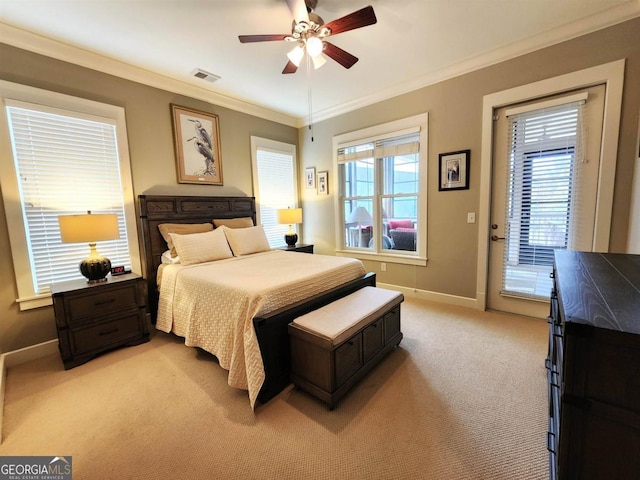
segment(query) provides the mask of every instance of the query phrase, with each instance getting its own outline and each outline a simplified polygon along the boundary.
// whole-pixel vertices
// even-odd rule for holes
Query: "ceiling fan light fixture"
[[[300,45],[296,45],[296,47],[290,51],[287,55],[287,56],[292,63],[297,67],[299,67],[301,61],[304,55],[304,50],[302,46]]]
[[[319,56],[322,52],[323,48],[323,44],[321,40],[314,36],[312,36],[306,39],[306,49],[308,54],[313,58]]]

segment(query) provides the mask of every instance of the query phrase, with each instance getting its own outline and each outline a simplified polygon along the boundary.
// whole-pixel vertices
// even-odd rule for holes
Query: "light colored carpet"
[[[402,306],[403,342],[331,411],[307,393],[290,388],[252,413],[246,393],[226,385],[226,372],[218,366],[215,358],[199,350],[185,347],[177,337],[155,332],[150,343],[111,352],[66,372],[58,356],[52,356],[10,369],[7,376],[4,418],[4,437],[0,455],[46,455],[73,456],[73,480],[132,479],[476,479],[507,480],[548,478],[546,373],[547,327],[545,321],[407,299]]]

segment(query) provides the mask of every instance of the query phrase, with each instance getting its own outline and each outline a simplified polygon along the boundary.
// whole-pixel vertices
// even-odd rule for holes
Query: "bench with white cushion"
[[[390,351],[399,344],[403,336],[400,329],[400,305],[404,298],[400,292],[368,286],[298,318],[288,325],[291,350],[291,380],[296,386],[305,390],[328,404],[331,410],[337,401]]]

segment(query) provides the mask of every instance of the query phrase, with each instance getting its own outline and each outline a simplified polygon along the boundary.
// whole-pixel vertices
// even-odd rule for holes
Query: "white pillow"
[[[223,226],[216,230],[223,230],[225,234],[232,251],[235,256],[245,255],[272,250],[270,246],[262,225],[256,225],[258,226],[243,228],[230,228]]]
[[[171,255],[171,251],[167,250],[162,254],[161,259],[161,263],[164,264],[176,264],[180,263],[180,257],[178,256],[172,257]]]
[[[173,242],[182,265],[187,265],[229,258],[233,256],[226,238],[224,232],[218,229],[209,232],[184,235],[170,233]]]

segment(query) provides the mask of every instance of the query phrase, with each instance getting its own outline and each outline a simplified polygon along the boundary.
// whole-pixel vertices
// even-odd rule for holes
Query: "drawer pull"
[[[101,336],[110,335],[117,332],[119,329],[117,328],[115,328],[104,332],[100,332],[97,334]]]
[[[112,298],[107,300],[96,302],[94,302],[95,307],[96,306],[100,306],[108,304],[115,302],[115,300],[116,299]]]

